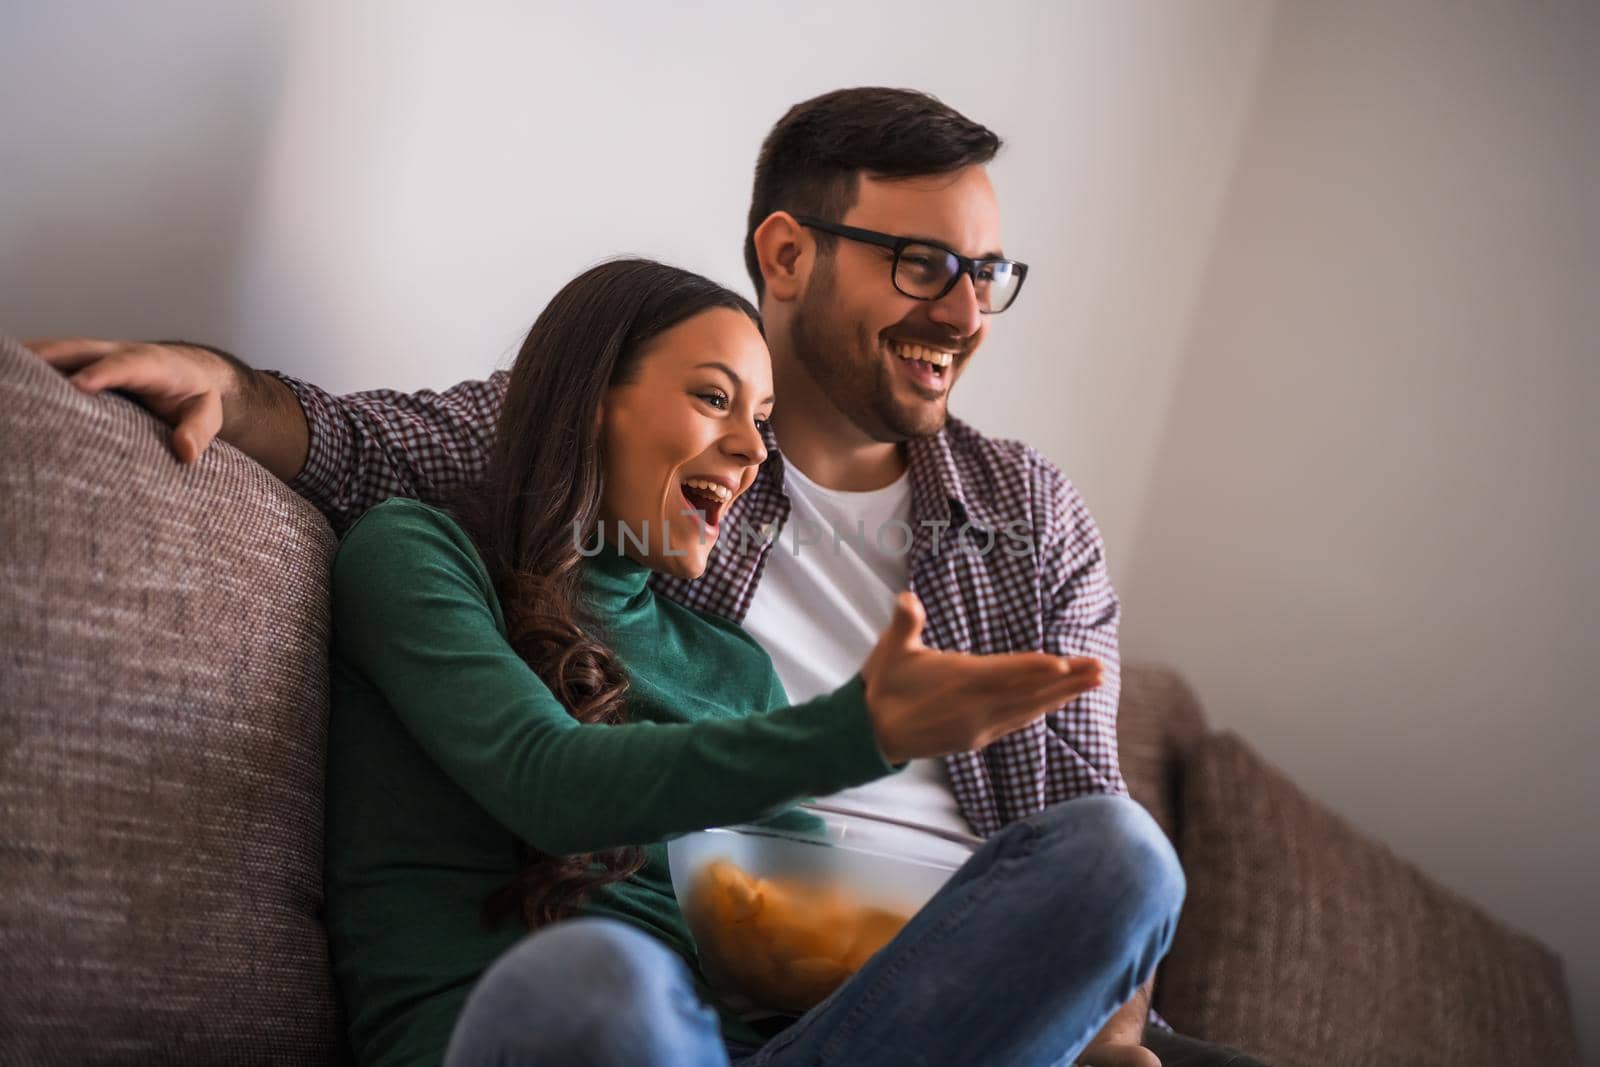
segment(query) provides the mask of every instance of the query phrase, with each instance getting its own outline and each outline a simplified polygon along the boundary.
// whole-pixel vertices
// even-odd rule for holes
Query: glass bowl
[[[932,836],[882,820],[801,804],[762,822],[705,829],[668,840],[667,849],[673,888],[708,980],[734,1009],[756,1007],[802,1014],[863,966],[946,883],[968,853]]]

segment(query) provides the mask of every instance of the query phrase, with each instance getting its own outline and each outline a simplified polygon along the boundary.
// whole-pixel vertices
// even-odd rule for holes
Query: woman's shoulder
[[[475,579],[487,576],[487,570],[464,527],[448,512],[438,507],[409,498],[393,497],[369,508],[346,531],[341,539],[334,563],[335,575],[342,570],[381,571],[391,567],[403,567],[410,571],[420,564],[428,564],[470,573]]]
[[[738,623],[723,616],[686,606],[657,594],[656,599],[664,615],[674,619],[676,625],[702,647],[711,646],[721,656],[724,662],[735,663],[769,680],[776,691],[781,695],[782,689],[769,655],[756,639]]]
[[[674,600],[656,593],[654,598],[663,613],[675,619],[682,627],[700,632],[712,640],[727,641],[762,651],[752,636],[734,621],[710,612],[690,607]]]
[[[425,541],[437,540],[441,536],[450,541],[470,542],[463,527],[450,513],[436,506],[405,497],[391,497],[369,508],[345,531],[340,540],[340,549],[365,549],[397,537]]]

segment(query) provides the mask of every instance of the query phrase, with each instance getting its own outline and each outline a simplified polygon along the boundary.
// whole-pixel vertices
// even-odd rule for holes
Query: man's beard
[[[902,402],[895,398],[889,356],[877,338],[838,322],[834,313],[836,281],[830,257],[819,263],[790,325],[791,351],[829,401],[859,429],[876,441],[897,443],[913,437],[933,436],[943,429],[947,418],[945,402]]]

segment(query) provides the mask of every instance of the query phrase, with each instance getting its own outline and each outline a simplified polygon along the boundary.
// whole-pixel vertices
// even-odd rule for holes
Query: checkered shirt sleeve
[[[411,497],[431,503],[443,503],[456,491],[482,477],[509,373],[501,370],[485,380],[466,381],[440,393],[428,389],[410,393],[381,389],[335,397],[313,384],[269,370],[295,393],[304,413],[309,433],[309,452],[302,470],[288,485],[320,509],[340,534],[368,508],[392,496]]]

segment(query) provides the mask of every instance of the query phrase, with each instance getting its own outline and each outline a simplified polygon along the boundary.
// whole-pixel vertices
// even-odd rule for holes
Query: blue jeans
[[[1170,945],[1186,886],[1177,856],[1153,819],[1134,800],[1096,795],[1064,802],[1008,825],[988,839],[890,943],[828,997],[757,1049],[723,1042],[716,1011],[698,999],[684,961],[652,936],[622,921],[590,917],[561,921],[528,936],[485,972],[466,1003],[449,1045],[445,1067],[540,1064],[648,1067],[950,1064],[1067,1065],[1154,970]]]

